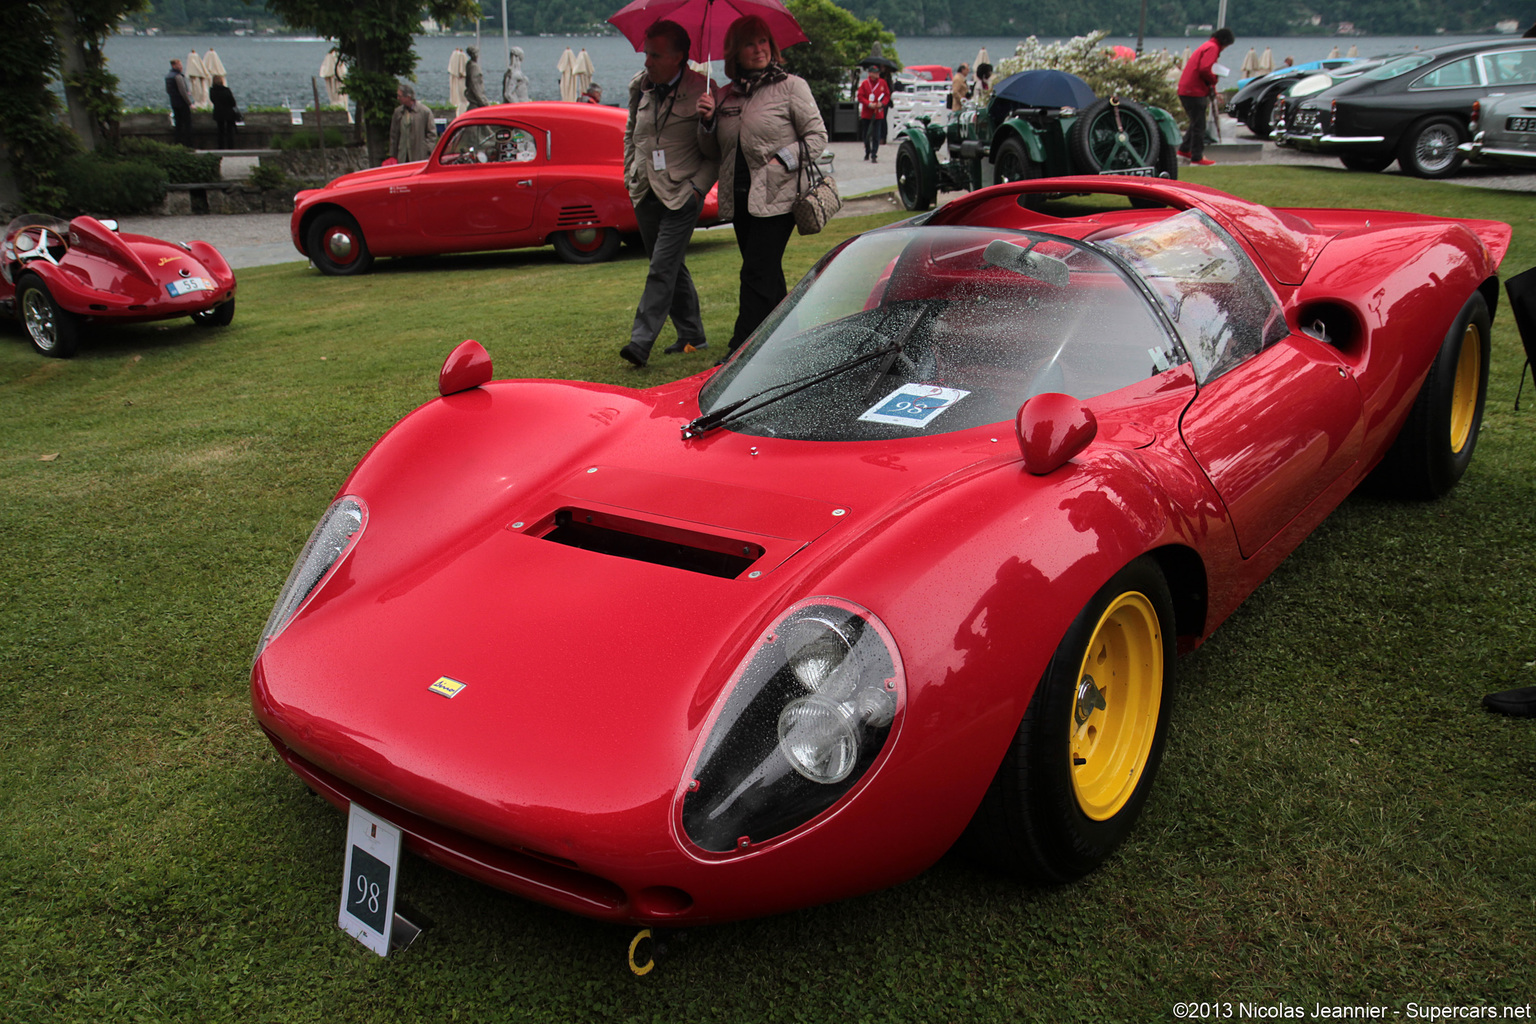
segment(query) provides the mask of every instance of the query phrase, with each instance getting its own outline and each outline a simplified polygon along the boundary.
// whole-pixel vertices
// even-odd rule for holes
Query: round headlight
[[[845,689],[851,680],[836,678],[848,674],[840,671],[845,665],[853,648],[853,641],[839,629],[837,624],[824,617],[813,617],[798,621],[789,627],[787,640],[790,650],[788,658],[790,669],[807,692],[816,693],[830,689]]]
[[[810,600],[782,615],[747,656],[724,694],[684,783],[680,809],[682,832],[700,849],[717,854],[739,851],[786,834],[817,817],[853,791],[878,760],[898,728],[905,682],[894,640],[872,613],[850,603],[826,597]]]
[[[798,699],[787,705],[779,717],[778,730],[780,748],[794,770],[811,781],[826,784],[843,781],[855,766],[859,745],[855,719],[849,708],[825,697],[813,696]]]

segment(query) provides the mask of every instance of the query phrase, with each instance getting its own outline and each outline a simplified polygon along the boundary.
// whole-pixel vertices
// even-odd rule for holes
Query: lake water
[[[183,58],[194,48],[200,55],[214,47],[228,71],[228,83],[242,107],[301,106],[313,104],[311,83],[331,45],[326,40],[291,37],[182,36],[114,36],[104,46],[110,69],[120,80],[119,90],[127,106],[169,108],[163,82],[170,58]],[[623,37],[615,36],[511,37],[511,44],[522,48],[533,99],[559,99],[557,62],[567,45],[577,52],[585,46],[596,68],[595,80],[606,87],[605,100],[612,105],[624,96],[623,88],[642,65],[642,58]],[[1271,48],[1277,65],[1289,54],[1299,63],[1322,58],[1337,45],[1342,53],[1355,44],[1362,56],[1439,45],[1456,37],[1331,37],[1242,38],[1223,54],[1224,62],[1236,72],[1249,47]],[[897,37],[896,48],[904,64],[970,64],[983,46],[994,62],[1012,53],[1018,36],[994,37]],[[474,44],[474,35],[417,37],[417,95],[436,105],[446,105],[449,92],[447,65],[453,49]],[[499,34],[481,38],[482,65],[488,94],[497,101],[507,60]],[[1178,55],[1203,41],[1203,36],[1146,38],[1146,51],[1165,49]],[[1108,37],[1104,45],[1136,46],[1134,37]],[[714,78],[723,81],[723,73],[716,63]]]

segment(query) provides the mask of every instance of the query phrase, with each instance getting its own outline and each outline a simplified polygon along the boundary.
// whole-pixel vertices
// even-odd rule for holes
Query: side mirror
[[[445,396],[475,388],[489,381],[492,375],[492,363],[489,355],[483,346],[475,340],[465,340],[453,349],[445,360],[440,371],[438,386],[440,395]]]
[[[1084,449],[1096,437],[1097,423],[1094,414],[1078,399],[1064,393],[1046,393],[1033,396],[1022,404],[1016,418],[1017,435],[1026,470],[1033,475],[1047,475],[1063,465]]]

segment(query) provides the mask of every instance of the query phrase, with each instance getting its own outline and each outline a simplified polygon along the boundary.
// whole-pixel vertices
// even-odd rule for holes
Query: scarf
[[[789,76],[782,64],[772,62],[760,70],[741,70],[733,81],[733,88],[736,93],[744,97],[750,96],[753,92],[762,87],[783,81]]]

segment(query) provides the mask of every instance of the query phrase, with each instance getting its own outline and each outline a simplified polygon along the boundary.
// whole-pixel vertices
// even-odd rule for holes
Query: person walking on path
[[[1216,30],[1209,39],[1193,51],[1181,74],[1177,88],[1180,101],[1189,119],[1189,125],[1178,154],[1194,165],[1211,166],[1216,162],[1204,157],[1206,113],[1216,93],[1218,77],[1214,68],[1221,51],[1233,44],[1235,36],[1229,28],[1223,27]]]
[[[222,150],[233,149],[236,125],[239,115],[236,101],[223,76],[214,74],[209,92],[217,133],[217,148]]]
[[[698,295],[685,261],[686,249],[698,220],[704,197],[717,178],[717,160],[706,156],[700,147],[698,125],[703,100],[709,96],[709,81],[686,66],[691,40],[686,30],[673,21],[659,20],[648,29],[643,44],[646,67],[630,82],[629,115],[624,134],[625,179],[649,262],[646,282],[636,310],[629,342],[620,349],[620,357],[637,367],[643,367],[669,315],[678,334],[668,353],[693,351],[707,347]]]
[[[891,104],[890,88],[880,75],[879,68],[870,65],[865,81],[860,83],[857,93],[861,133],[864,143],[865,161],[878,162],[877,154],[882,138],[882,126],[886,108]]]
[[[729,349],[739,348],[787,293],[782,259],[794,224],[793,207],[805,174],[801,159],[817,160],[828,143],[825,125],[806,81],[785,71],[778,48],[764,19],[748,15],[731,24],[724,41],[724,69],[731,82],[716,95],[700,100],[700,138],[705,154],[720,160],[720,217],[731,219],[742,258],[738,313]]]
[[[387,155],[402,163],[425,160],[429,157],[433,148],[434,120],[432,110],[417,100],[412,85],[401,83],[397,89],[398,105],[392,117]]]
[[[170,69],[165,78],[165,86],[171,104],[175,143],[190,148],[192,144],[191,131],[191,90],[182,68],[182,62],[178,59],[170,59]]]

